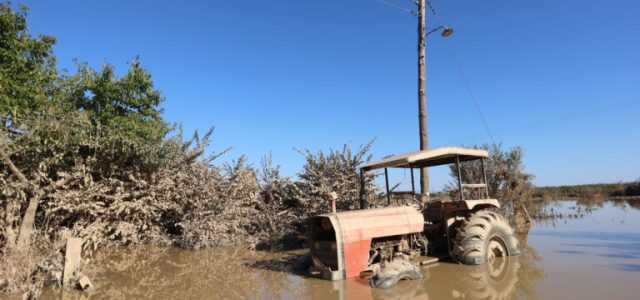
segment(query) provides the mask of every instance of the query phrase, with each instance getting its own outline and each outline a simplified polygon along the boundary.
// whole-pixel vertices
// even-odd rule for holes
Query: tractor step
[[[414,264],[421,266],[434,264],[438,262],[442,261],[448,258],[448,255],[444,256],[437,257],[431,256],[422,256],[414,260]]]

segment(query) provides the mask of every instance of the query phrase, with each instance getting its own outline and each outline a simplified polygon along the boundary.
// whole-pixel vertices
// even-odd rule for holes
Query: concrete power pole
[[[426,17],[425,0],[414,0],[414,2],[418,7],[417,11],[418,17],[418,78],[419,122],[420,150],[428,150],[428,135],[427,112],[426,85]],[[429,183],[429,175],[427,167],[420,170],[420,185],[423,201],[428,201]]]

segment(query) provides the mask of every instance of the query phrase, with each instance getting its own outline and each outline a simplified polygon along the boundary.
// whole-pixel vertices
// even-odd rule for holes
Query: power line
[[[437,14],[431,3],[431,1],[426,1],[426,2],[430,9],[434,17],[434,18],[439,25],[443,25],[442,24],[439,19]]]
[[[574,112],[566,114],[554,120],[544,121],[535,120],[524,124],[517,128],[498,133],[501,134],[506,134],[533,128],[545,126],[551,124],[562,122],[582,117],[601,113],[624,108],[640,104],[640,97],[636,97],[623,102],[606,104],[594,107],[588,110],[580,112]],[[496,142],[479,105],[476,97],[465,74],[459,59],[452,46],[450,41],[447,41],[447,47],[464,82],[472,101],[493,144],[496,145]],[[438,25],[442,25],[434,8],[430,1],[426,1]]]
[[[470,86],[462,67],[460,62],[457,57],[452,47],[448,40],[446,43],[449,50],[452,56],[458,70],[465,84],[467,90],[475,107],[488,134],[493,144],[497,146],[497,144],[482,112],[479,105],[474,93]]]
[[[566,122],[572,120],[592,115],[599,114],[630,107],[640,105],[640,97],[636,97],[627,100],[595,106],[581,111],[576,111],[559,115],[553,118],[542,121],[534,120],[529,122],[525,122],[520,124],[497,132],[498,136],[511,134],[513,133],[546,126],[558,123]],[[477,138],[477,135],[470,135],[462,140],[469,140]]]
[[[484,127],[488,134],[493,144],[497,145],[492,133],[484,116],[476,98],[475,94],[471,88],[463,69],[462,66],[449,41],[447,39],[446,44],[448,49],[456,65],[457,69],[461,76],[465,84],[465,86],[478,113],[480,117]],[[436,12],[436,11],[430,1],[426,1],[438,25],[443,25],[440,21]]]
[[[386,0],[375,0],[378,2],[386,5],[397,9],[402,10],[411,14],[415,16],[416,14],[416,12],[412,10],[402,6],[396,4]]]
[[[508,134],[533,128],[542,127],[549,125],[568,121],[588,116],[612,111],[630,107],[636,105],[640,105],[640,97],[636,97],[624,101],[600,105],[581,111],[571,112],[566,114],[560,115],[553,119],[544,121],[540,121],[536,120],[524,123],[517,127],[500,132],[498,134]]]

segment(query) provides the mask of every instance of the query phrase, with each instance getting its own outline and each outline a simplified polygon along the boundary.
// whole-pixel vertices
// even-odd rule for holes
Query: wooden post
[[[455,166],[457,170],[458,181],[459,199],[460,201],[464,200],[463,189],[462,177],[461,172],[461,167],[459,157],[457,154],[455,157],[456,158],[455,162]]]
[[[428,150],[428,135],[427,112],[426,85],[426,30],[425,32],[426,25],[425,0],[416,0],[415,2],[418,7],[417,11],[418,17],[418,89],[419,111],[419,124],[420,146],[420,150]],[[420,185],[423,201],[428,201],[429,183],[429,178],[428,169],[425,167],[420,169]]]
[[[63,274],[63,285],[72,284],[74,283],[78,276],[77,272],[82,263],[81,255],[82,247],[82,239],[78,238],[68,238],[66,242],[65,252],[65,256]]]
[[[360,209],[364,209],[368,208],[368,201],[366,192],[365,181],[365,171],[362,169],[360,169],[360,191],[359,195],[360,199]]]
[[[384,168],[385,182],[387,198],[387,206],[389,206],[391,202],[390,190],[389,183],[388,174],[388,170],[386,167]]]

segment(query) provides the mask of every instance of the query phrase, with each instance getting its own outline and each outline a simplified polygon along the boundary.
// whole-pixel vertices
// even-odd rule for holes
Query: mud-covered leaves
[[[470,147],[489,151],[489,158],[485,160],[485,164],[489,197],[494,198],[499,200],[505,212],[509,214],[514,214],[517,208],[525,207],[532,212],[536,207],[531,198],[534,188],[532,181],[535,176],[526,172],[524,162],[524,149],[520,147],[516,147],[508,150],[503,150],[501,145],[487,145],[477,146]],[[462,162],[461,173],[463,183],[479,183],[483,181],[481,162],[479,161]],[[457,171],[454,165],[452,165],[450,171],[453,180],[445,189],[452,193],[458,193],[457,188]]]
[[[308,211],[317,213],[330,211],[329,205],[325,198],[328,193],[336,192],[338,196],[337,207],[338,210],[348,210],[355,209],[359,207],[358,203],[360,187],[360,176],[359,167],[371,159],[369,151],[375,141],[375,139],[353,151],[350,144],[345,144],[341,150],[330,150],[327,154],[321,150],[316,153],[306,150],[298,152],[305,156],[306,162],[299,176],[304,186],[305,203]],[[374,174],[365,174],[365,184],[368,190],[373,190]]]

